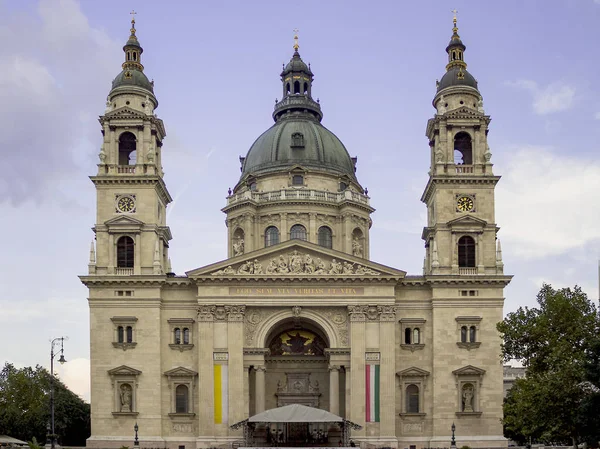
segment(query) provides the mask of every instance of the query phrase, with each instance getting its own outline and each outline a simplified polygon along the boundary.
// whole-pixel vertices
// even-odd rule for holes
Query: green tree
[[[46,426],[50,419],[50,399],[51,377],[49,372],[40,366],[18,369],[7,362],[0,373],[0,434],[7,434],[26,441],[46,441]],[[65,386],[56,376],[54,382],[55,412],[55,429],[58,443],[65,445],[85,446],[85,440],[90,436],[90,406]]]
[[[504,424],[506,436],[522,442],[530,438],[551,442],[571,440],[574,445],[590,438],[589,419],[584,416],[584,409],[594,405],[589,403],[590,395],[588,376],[590,355],[596,350],[593,344],[598,335],[599,323],[596,309],[579,287],[556,290],[545,284],[537,295],[538,308],[522,307],[507,316],[497,327],[504,337],[502,348],[504,361],[518,359],[527,369],[527,377],[516,382],[504,405]]]

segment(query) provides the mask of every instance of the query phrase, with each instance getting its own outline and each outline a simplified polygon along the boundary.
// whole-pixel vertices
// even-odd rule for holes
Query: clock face
[[[135,202],[133,198],[129,196],[123,196],[117,199],[117,208],[119,212],[130,213],[135,211]]]
[[[474,203],[473,198],[472,198],[468,196],[462,196],[457,199],[457,210],[461,212],[468,212],[473,211],[474,207]]]

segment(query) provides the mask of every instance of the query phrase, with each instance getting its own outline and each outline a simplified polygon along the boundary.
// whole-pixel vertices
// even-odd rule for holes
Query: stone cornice
[[[165,205],[166,205],[173,201],[171,196],[162,177],[155,175],[141,175],[131,174],[125,175],[122,174],[118,175],[102,175],[90,176],[90,178],[96,187],[103,185],[112,185],[116,184],[129,185],[133,185],[137,184],[140,185],[149,184],[154,185],[159,196]]]
[[[84,275],[79,277],[82,283],[87,286],[100,287],[104,287],[117,286],[121,287],[125,286],[152,287],[161,287],[165,284],[167,277],[164,275],[132,275],[128,276],[106,275]],[[118,299],[122,301],[123,297]]]
[[[437,184],[444,184],[448,187],[463,185],[467,184],[471,185],[475,184],[484,185],[491,185],[495,186],[501,178],[500,176],[492,175],[455,174],[451,175],[435,175],[430,177],[421,197],[421,201],[426,204],[427,204],[434,191]]]
[[[429,285],[432,287],[440,287],[469,284],[472,285],[496,285],[504,287],[509,284],[512,279],[513,275],[490,275],[485,274],[481,275],[438,275],[416,276],[407,276],[398,282],[400,286],[412,286]]]

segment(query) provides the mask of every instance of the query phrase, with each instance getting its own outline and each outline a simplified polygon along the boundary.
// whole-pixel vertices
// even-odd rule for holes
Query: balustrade
[[[311,200],[320,202],[335,203],[339,203],[346,200],[350,200],[361,204],[369,205],[369,198],[365,195],[361,193],[352,191],[332,192],[309,189],[284,189],[280,190],[267,192],[254,192],[248,191],[227,197],[227,203],[230,205],[249,200],[261,203],[285,200]]]
[[[459,274],[462,275],[476,275],[477,273],[477,268],[475,267],[459,267]]]
[[[133,268],[124,268],[118,267],[116,268],[115,269],[115,274],[118,275],[133,275]]]

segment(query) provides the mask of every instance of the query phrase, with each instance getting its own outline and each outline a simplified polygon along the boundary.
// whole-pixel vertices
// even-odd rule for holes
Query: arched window
[[[469,329],[469,341],[473,343],[476,342],[476,328],[475,326],[471,326]]]
[[[458,165],[470,165],[473,163],[472,152],[472,142],[471,137],[468,133],[464,132],[460,132],[455,135],[454,140],[454,152],[455,158],[454,163]]]
[[[299,132],[296,132],[291,135],[292,144],[290,146],[300,148],[305,146],[304,142],[304,138],[303,134]]]
[[[290,82],[286,83],[286,93],[289,94],[290,94],[290,83],[288,83]]]
[[[476,267],[475,246],[475,242],[473,238],[469,236],[464,236],[459,239],[458,244],[458,263],[459,267]]]
[[[323,226],[319,228],[318,235],[318,244],[326,248],[332,248],[332,232],[330,228],[326,226]]]
[[[134,268],[134,242],[132,238],[128,236],[122,236],[117,242],[117,267],[122,268]]]
[[[183,344],[187,345],[190,344],[190,335],[189,328],[184,328],[183,331]]]
[[[174,331],[174,344],[181,344],[181,332],[180,328],[175,328]]]
[[[188,409],[189,395],[188,387],[185,385],[178,385],[176,388],[176,400],[175,413],[188,413]]]
[[[299,81],[295,81],[294,84],[294,94],[300,94],[300,83]]]
[[[420,329],[418,328],[414,328],[413,331],[413,344],[419,344],[420,342]]]
[[[306,229],[303,225],[296,224],[291,227],[290,232],[290,238],[293,239],[307,240],[307,234]]]
[[[461,329],[461,342],[466,343],[467,341],[467,328],[466,326],[462,326]]]
[[[412,340],[412,332],[411,328],[406,328],[405,331],[405,344],[411,344]]]
[[[136,139],[134,135],[130,132],[126,132],[121,134],[119,138],[119,165],[136,165]]]
[[[304,89],[303,89],[305,96],[308,92],[308,83],[305,82],[304,85]]]
[[[269,226],[265,231],[265,247],[275,245],[279,243],[279,233],[278,229],[274,226]]]
[[[132,326],[127,326],[126,329],[126,342],[128,343],[132,343],[133,341],[133,330]]]
[[[133,52],[133,60],[136,61],[137,61],[137,53],[135,52]]]
[[[118,326],[117,331],[117,339],[118,343],[124,343],[124,327],[122,326]]]
[[[126,57],[127,61],[131,60],[131,55],[129,51],[126,53]]]
[[[419,413],[419,389],[416,385],[412,384],[407,386],[406,391],[406,413]]]

